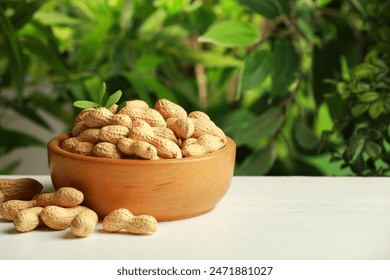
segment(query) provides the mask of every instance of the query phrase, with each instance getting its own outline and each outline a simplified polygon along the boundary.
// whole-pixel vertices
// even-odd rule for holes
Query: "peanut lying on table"
[[[28,232],[33,230],[39,226],[46,226],[54,230],[63,230],[67,228],[77,237],[88,237],[95,229],[99,220],[97,214],[92,210],[84,206],[80,205],[84,198],[83,193],[75,188],[68,187],[64,187],[53,192],[36,194],[32,200],[20,200],[16,199],[8,200],[3,202],[2,192],[0,192],[0,214],[5,221],[13,221],[15,229],[19,232]],[[147,215],[134,216],[129,210],[121,208],[112,212],[103,219],[103,229],[108,232],[116,232],[124,230],[130,233],[137,234],[150,234],[156,232],[157,228],[157,222],[154,217]],[[18,191],[19,197],[30,197],[31,189],[23,189],[24,192]]]
[[[125,106],[117,112],[104,108],[91,108],[85,109],[78,114],[70,137],[62,143],[62,148],[70,152],[82,155],[117,159],[136,158],[153,160],[160,159],[180,158],[211,153],[224,147],[228,141],[223,131],[213,123],[206,113],[199,111],[195,111],[188,114],[184,108],[166,99],[160,99],[155,103],[154,108],[150,108],[147,103],[141,100],[127,101]],[[182,143],[191,138],[197,139],[204,135],[210,135],[220,138],[220,141],[207,141],[207,147],[197,149],[195,153],[183,151]],[[157,151],[157,156],[151,154],[155,152],[149,146],[152,145]],[[204,141],[198,141],[197,146],[203,145]],[[131,139],[132,142],[122,139]],[[150,145],[139,142],[148,142]],[[126,147],[132,143],[130,148]]]
[[[34,179],[30,178],[19,178],[17,179],[0,179],[0,191],[3,195],[3,200],[6,201],[15,199],[22,200],[31,200],[34,196],[42,191],[43,187],[41,183]]]
[[[144,215],[134,216],[128,209],[122,208],[113,211],[105,217],[102,223],[103,225],[103,229],[107,232],[119,232],[123,230],[129,233],[136,234],[148,234],[155,233],[157,229],[157,223],[156,219],[152,216],[148,215]]]

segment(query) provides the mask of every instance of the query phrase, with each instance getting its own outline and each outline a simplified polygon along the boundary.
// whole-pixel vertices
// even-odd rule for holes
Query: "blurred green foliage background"
[[[203,110],[237,143],[237,158],[235,175],[339,175],[386,176],[390,174],[390,72],[390,5],[387,1],[369,0],[334,1],[330,0],[236,0],[51,0],[2,0],[0,6],[0,174],[12,174],[23,158],[4,164],[1,159],[13,150],[29,146],[47,146],[45,142],[32,135],[31,132],[7,125],[5,116],[11,111],[49,131],[53,129],[41,113],[48,114],[66,125],[65,131],[69,131],[78,110],[72,106],[73,101],[89,99],[99,89],[102,82],[106,82],[108,92],[123,91],[122,100],[141,99],[152,105],[158,98],[165,98],[178,103],[188,111]]]

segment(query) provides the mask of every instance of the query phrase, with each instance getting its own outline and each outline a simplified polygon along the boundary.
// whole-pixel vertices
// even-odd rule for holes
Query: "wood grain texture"
[[[229,139],[227,144],[223,149],[206,155],[180,159],[164,159],[156,161],[149,161],[138,159],[110,159],[82,156],[70,153],[60,148],[60,143],[69,136],[62,135],[51,140],[48,145],[48,153],[49,165],[52,181],[55,189],[67,186],[75,187],[84,193],[84,205],[94,210],[102,218],[112,211],[119,208],[127,208],[135,215],[147,214],[153,216],[159,221],[177,220],[197,216],[211,211],[227,192],[231,182],[234,170],[236,146],[233,140]]]

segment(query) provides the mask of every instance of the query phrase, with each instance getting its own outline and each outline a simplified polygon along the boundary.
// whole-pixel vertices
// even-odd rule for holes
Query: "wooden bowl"
[[[197,216],[211,211],[223,197],[229,189],[234,171],[236,148],[234,141],[229,138],[226,146],[220,150],[206,155],[177,159],[146,160],[138,159],[111,159],[77,155],[64,150],[59,146],[69,135],[63,134],[52,139],[48,144],[48,158],[51,177],[54,188],[58,189],[65,186],[79,189],[85,196],[83,204],[92,209],[102,218],[114,210],[120,208],[128,208],[134,215],[146,214],[154,216],[158,221],[178,220]]]

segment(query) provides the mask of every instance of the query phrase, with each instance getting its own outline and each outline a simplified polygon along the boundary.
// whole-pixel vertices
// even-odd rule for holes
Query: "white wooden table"
[[[390,260],[390,178],[326,177],[234,177],[229,192],[212,212],[198,217],[179,221],[159,223],[158,233],[148,236],[136,236],[123,233],[111,234],[103,232],[100,222],[91,237],[82,239],[73,237],[69,230],[55,231],[42,228],[28,233],[18,233],[13,228],[13,224],[0,220],[0,259],[7,260],[32,259],[54,259],[58,260],[71,259],[101,259],[105,260],[132,259],[144,260],[151,259],[181,259],[185,260],[194,259],[202,260],[207,259],[312,260]],[[50,176],[16,176],[34,178],[42,182],[47,190],[52,190]]]

